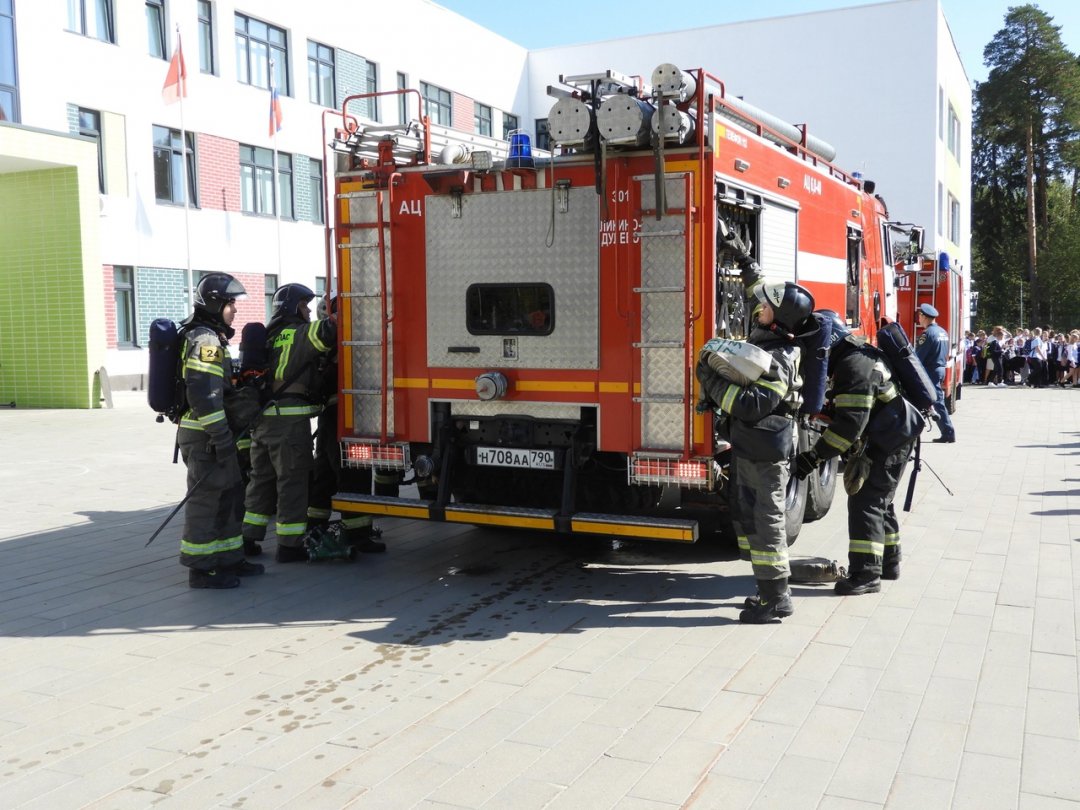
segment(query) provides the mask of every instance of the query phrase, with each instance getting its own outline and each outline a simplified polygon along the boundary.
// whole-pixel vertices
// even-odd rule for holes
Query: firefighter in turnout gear
[[[795,340],[795,334],[813,311],[813,298],[807,290],[793,283],[768,284],[745,243],[720,220],[721,238],[727,240],[740,268],[754,325],[747,341],[772,355],[770,369],[749,386],[741,386],[712,373],[706,363],[698,363],[697,372],[705,397],[716,406],[718,418],[729,420],[737,489],[739,521],[736,526],[741,554],[749,556],[757,586],[757,596],[749,598],[739,616],[742,622],[759,624],[790,616],[794,612],[788,585],[790,573],[787,549],[785,502],[794,438],[794,416],[798,408],[801,383],[798,373],[800,349]]]
[[[307,516],[309,530],[328,526],[332,514],[331,503],[334,494],[339,490],[367,494],[371,492],[372,476],[370,468],[342,467],[337,435],[338,418],[337,397],[338,371],[336,344],[334,350],[324,357],[320,365],[317,394],[324,407],[318,417],[313,474],[311,478]],[[372,515],[342,511],[342,522],[345,542],[366,553],[385,551],[385,544],[375,539]],[[337,318],[337,295],[329,299],[319,299],[319,317]]]
[[[271,399],[252,435],[250,479],[246,490],[246,511],[243,518],[243,537],[245,549],[254,552],[264,538],[271,519],[276,516],[277,552],[277,562],[293,562],[309,559],[301,541],[306,531],[309,477],[313,466],[311,431],[311,418],[321,411],[315,391],[319,359],[330,353],[336,344],[336,323],[330,319],[310,320],[310,303],[316,294],[306,286],[293,283],[278,287],[272,299],[272,316],[267,326]]]
[[[901,556],[899,527],[892,500],[924,420],[902,396],[882,351],[853,335],[843,319],[831,310],[820,310],[814,316],[831,322],[831,341],[828,358],[833,413],[831,422],[814,447],[797,455],[795,461],[796,474],[802,478],[813,473],[821,461],[844,454],[846,460],[845,487],[848,491],[849,568],[848,577],[837,582],[834,590],[841,595],[858,595],[880,591],[880,579],[898,579]]]
[[[236,299],[246,294],[243,285],[226,273],[211,273],[201,279],[194,293],[194,312],[182,325],[184,334],[180,368],[187,405],[180,419],[177,442],[187,469],[187,486],[191,495],[186,504],[180,558],[181,564],[189,568],[189,585],[193,588],[227,589],[239,586],[239,577],[263,573],[263,567],[243,560],[241,530],[244,506],[244,489],[237,454],[237,433],[242,430],[231,414],[235,391],[231,382],[232,370],[227,345],[234,332],[231,326],[236,314]]]

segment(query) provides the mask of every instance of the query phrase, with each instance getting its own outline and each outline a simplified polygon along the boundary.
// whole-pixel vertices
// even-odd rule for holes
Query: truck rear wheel
[[[805,523],[821,519],[828,513],[834,496],[837,478],[838,464],[838,458],[832,458],[819,464],[817,471],[808,477],[807,503],[804,518]]]
[[[786,492],[785,505],[785,528],[787,543],[790,547],[796,540],[804,522],[804,514],[806,510],[809,485],[806,479],[800,479],[796,476],[792,475],[789,480]]]

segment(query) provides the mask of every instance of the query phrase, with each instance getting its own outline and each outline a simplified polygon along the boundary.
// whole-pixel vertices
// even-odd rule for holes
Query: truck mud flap
[[[554,509],[537,509],[456,503],[439,508],[434,501],[350,493],[338,493],[331,502],[334,509],[391,517],[484,525],[595,536],[614,536],[666,542],[695,543],[699,536],[698,521],[672,518],[633,516],[597,513],[576,513],[568,517],[560,515]]]

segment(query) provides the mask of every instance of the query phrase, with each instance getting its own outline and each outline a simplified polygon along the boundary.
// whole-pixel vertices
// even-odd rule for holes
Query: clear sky
[[[758,0],[752,3],[737,3],[730,0],[678,0],[666,3],[650,0],[542,0],[536,2],[518,2],[514,0],[433,0],[438,4],[450,9],[523,46],[533,49],[598,41],[637,35],[870,4],[880,0]],[[972,82],[984,80],[987,72],[982,62],[982,50],[1002,26],[1008,7],[1024,4],[1016,0],[940,0],[967,73]],[[1036,3],[1060,27],[1063,43],[1074,53],[1080,52],[1080,0],[1044,0]],[[881,47],[904,47],[904,43],[882,41]]]

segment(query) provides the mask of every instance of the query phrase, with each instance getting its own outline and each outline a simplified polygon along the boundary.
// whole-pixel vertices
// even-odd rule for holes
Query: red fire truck
[[[700,522],[723,514],[728,500],[728,444],[714,434],[711,413],[698,413],[697,353],[712,336],[743,337],[748,327],[738,271],[717,235],[720,218],[746,238],[771,281],[794,280],[812,290],[819,308],[832,308],[871,335],[884,314],[885,269],[894,265],[887,211],[870,184],[835,167],[829,144],[733,97],[707,72],[660,65],[648,83],[610,71],[559,78],[549,122],[553,153],[540,154],[517,132],[506,143],[431,125],[416,91],[417,118],[403,126],[367,125],[349,112],[349,98],[335,119],[334,221],[326,242],[340,299],[340,434],[343,463],[375,470],[375,493],[338,493],[334,506],[380,515],[561,532],[694,542]],[[793,478],[789,494],[789,535],[827,511],[835,483],[835,460],[805,482]],[[815,425],[803,419],[799,442],[806,447]],[[416,483],[418,497],[401,497],[400,483]]]
[[[939,311],[937,322],[949,335],[950,348],[943,385],[946,407],[950,413],[954,412],[961,395],[964,357],[962,347],[964,313],[963,277],[951,264],[947,253],[927,254],[920,251],[906,261],[902,260],[895,266],[898,285],[897,304],[897,320],[914,343],[922,332],[916,314],[920,304],[929,303]],[[921,233],[917,233],[913,243],[921,246]]]

